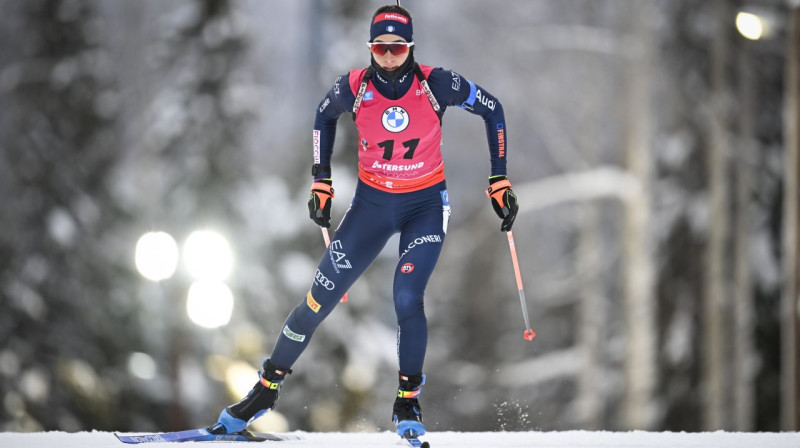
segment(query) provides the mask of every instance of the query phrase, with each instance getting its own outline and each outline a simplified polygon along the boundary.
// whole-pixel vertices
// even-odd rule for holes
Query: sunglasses
[[[377,55],[384,55],[388,52],[390,52],[394,55],[401,55],[407,53],[414,42],[366,42],[371,52]]]

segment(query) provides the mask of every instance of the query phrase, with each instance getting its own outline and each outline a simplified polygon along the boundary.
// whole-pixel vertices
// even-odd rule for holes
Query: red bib
[[[414,77],[410,90],[398,100],[390,100],[379,94],[370,80],[354,121],[359,132],[359,178],[364,182],[378,189],[391,192],[408,192],[422,189],[445,180],[441,150],[442,140],[440,121],[420,83],[412,71],[405,75]],[[350,85],[353,92],[357,94],[366,69],[350,71]],[[422,71],[426,78],[435,67],[420,65]]]

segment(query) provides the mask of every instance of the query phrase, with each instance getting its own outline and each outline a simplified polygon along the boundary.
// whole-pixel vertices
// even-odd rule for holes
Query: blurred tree
[[[161,80],[144,114],[145,130],[138,144],[143,152],[145,170],[135,173],[132,206],[147,225],[163,226],[183,239],[193,230],[210,229],[221,233],[230,240],[234,250],[247,259],[251,254],[242,237],[245,224],[242,215],[249,211],[240,208],[237,195],[248,186],[253,173],[243,143],[247,125],[255,115],[255,96],[250,73],[245,65],[249,44],[242,16],[230,0],[194,0],[166,10],[162,17],[161,35],[151,51],[154,68]],[[215,334],[188,326],[184,310],[188,279],[180,277],[171,282],[161,305],[172,332],[168,336],[170,344],[155,341],[151,349],[167,368],[172,400],[165,409],[163,428],[176,429],[208,423],[219,410],[182,384],[187,373],[183,365],[199,362],[214,349],[209,344]],[[223,389],[203,375],[204,382],[216,397],[223,398]],[[225,341],[225,355],[236,346],[236,338]],[[234,283],[234,296],[244,288]],[[247,309],[248,300],[236,300]]]
[[[728,3],[724,0],[715,0],[711,14],[714,26],[710,57],[710,100],[707,161],[710,219],[704,278],[703,315],[704,338],[702,355],[703,363],[704,429],[730,429],[730,407],[727,401],[729,387],[728,374],[731,370],[728,364],[729,340],[726,336],[730,313],[730,274],[728,260],[730,208],[730,158],[729,154],[730,140],[728,136],[731,111],[728,75],[731,26],[726,19],[730,16]]]
[[[3,310],[0,327],[0,355],[4,367],[0,387],[13,406],[0,407],[0,419],[8,430],[29,430],[38,428],[109,429],[124,427],[137,407],[125,405],[130,399],[124,374],[128,352],[142,346],[128,295],[133,277],[124,260],[127,253],[116,232],[129,217],[108,193],[119,154],[115,149],[114,123],[120,106],[111,69],[112,59],[101,44],[103,24],[89,0],[35,0],[3,3],[4,40],[18,45],[4,45],[0,63],[5,75],[0,102],[0,150],[2,178],[0,220],[4,229],[0,238],[0,297]]]
[[[634,7],[632,33],[637,45],[631,55],[628,71],[625,137],[625,166],[636,182],[636,187],[625,203],[625,216],[623,233],[624,271],[625,324],[627,343],[627,354],[625,358],[625,386],[623,416],[624,425],[629,429],[654,429],[656,422],[657,410],[659,406],[655,392],[658,372],[656,364],[657,336],[655,298],[654,294],[655,258],[654,241],[655,235],[652,217],[653,180],[652,121],[651,103],[652,57],[654,46],[654,30],[655,8],[651,2],[640,2]]]
[[[800,364],[800,325],[798,314],[800,295],[800,230],[800,206],[798,199],[800,187],[800,106],[798,98],[800,94],[800,67],[798,63],[798,53],[800,53],[800,6],[795,2],[789,2],[791,6],[786,18],[788,37],[786,47],[786,80],[785,95],[787,112],[785,117],[786,139],[785,174],[783,216],[783,292],[781,310],[781,358],[781,430],[795,431],[800,428]]]
[[[757,362],[754,339],[755,333],[753,273],[752,253],[750,248],[754,232],[754,213],[755,207],[753,196],[756,163],[758,156],[754,151],[756,147],[755,130],[756,120],[755,69],[751,52],[750,42],[742,42],[737,57],[737,65],[739,80],[737,88],[739,117],[738,118],[738,145],[735,158],[735,210],[736,216],[734,222],[734,277],[733,340],[734,352],[733,356],[734,426],[737,431],[751,431],[755,424],[755,373]]]

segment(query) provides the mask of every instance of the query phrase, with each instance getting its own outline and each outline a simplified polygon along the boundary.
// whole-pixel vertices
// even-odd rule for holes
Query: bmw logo
[[[382,115],[382,123],[384,128],[390,132],[396,133],[405,130],[409,123],[409,116],[406,110],[398,106],[392,106],[385,110]]]
[[[395,31],[395,27],[391,25],[388,25],[386,28],[387,33],[393,33]]]

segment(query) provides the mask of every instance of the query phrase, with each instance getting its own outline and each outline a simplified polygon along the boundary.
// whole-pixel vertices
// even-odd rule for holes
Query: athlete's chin
[[[389,72],[395,71],[395,70],[399,68],[399,66],[382,66],[383,69]]]

